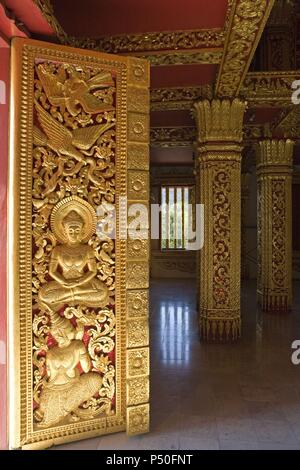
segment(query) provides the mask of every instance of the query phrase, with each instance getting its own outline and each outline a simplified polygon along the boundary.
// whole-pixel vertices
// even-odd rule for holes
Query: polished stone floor
[[[291,342],[300,338],[300,281],[295,286],[295,305],[293,313],[285,317],[260,314],[256,306],[255,283],[249,282],[243,286],[242,299],[243,333],[239,343],[230,345],[200,344],[197,331],[195,284],[190,281],[152,281],[150,322],[151,328],[151,432],[146,435],[128,438],[124,433],[100,437],[56,447],[52,449],[96,449],[100,450],[137,449],[300,449],[300,367],[291,363]]]

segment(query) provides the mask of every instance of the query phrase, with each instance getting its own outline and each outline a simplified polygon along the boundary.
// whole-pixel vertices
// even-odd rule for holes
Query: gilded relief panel
[[[126,361],[127,391],[126,395],[127,399],[127,433],[131,435],[148,432],[149,428],[149,377],[149,339],[148,316],[149,258],[149,120],[149,91],[145,86],[145,82],[142,78],[142,69],[133,58],[129,73],[128,120],[127,144],[128,152],[127,180],[128,200],[128,230],[127,249],[127,301],[126,305],[127,315],[127,354]],[[145,67],[143,73],[148,76],[150,70]],[[132,229],[136,225],[136,232],[132,235]]]
[[[130,348],[148,346],[149,342],[148,322],[148,318],[139,318],[137,319],[133,319],[127,320],[127,347]]]
[[[148,172],[144,171],[140,171],[130,170],[128,173],[128,198],[131,200],[136,199],[145,200],[149,200],[149,176]]]
[[[147,144],[133,143],[129,143],[128,146],[127,162],[128,166],[129,169],[138,170],[149,170],[149,151],[148,146]]]
[[[145,405],[140,405],[132,407],[127,407],[127,421],[131,431],[131,435],[134,435],[149,432],[149,404],[143,404]]]
[[[149,376],[144,376],[142,377],[133,378],[127,380],[127,404],[130,406],[134,405],[138,405],[142,403],[147,403],[149,400]]]
[[[148,310],[149,294],[147,289],[142,290],[138,289],[133,291],[129,290],[127,292],[127,314],[129,318],[134,317],[141,316],[145,316],[148,314]]]
[[[143,142],[147,144],[149,137],[149,115],[147,114],[137,113],[131,112],[128,117],[128,137],[129,141]]]
[[[124,430],[126,426],[126,403],[132,403],[133,398],[126,398],[126,287],[128,283],[126,265],[126,240],[104,234],[98,208],[113,204],[118,215],[119,197],[127,197],[126,142],[126,115],[128,59],[94,53],[88,55],[84,52],[29,40],[15,40],[13,46],[12,73],[13,78],[12,115],[21,116],[19,121],[12,120],[13,145],[11,149],[10,186],[11,243],[9,249],[14,261],[10,269],[10,286],[9,291],[11,339],[10,346],[10,387],[14,397],[10,412],[10,447],[41,448],[75,438]],[[145,246],[137,241],[130,248],[138,253],[146,250]],[[142,337],[147,337],[147,321],[142,325]],[[141,330],[138,324],[130,342]],[[147,268],[142,266],[144,277],[147,278]],[[117,214],[117,230],[120,223]],[[148,389],[145,383],[145,398]]]
[[[128,352],[127,359],[127,364],[128,376],[129,378],[138,376],[143,375],[149,375],[149,348],[141,348],[139,349],[135,349]]]

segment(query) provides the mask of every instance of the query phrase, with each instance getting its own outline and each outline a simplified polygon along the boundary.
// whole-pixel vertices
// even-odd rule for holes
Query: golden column
[[[260,141],[258,148],[257,174],[258,180],[258,201],[257,205],[258,215],[258,299],[264,311],[273,312],[286,312],[291,309],[292,301],[292,173],[294,141],[288,140],[268,140]]]
[[[247,244],[247,208],[249,197],[249,180],[250,172],[242,172],[241,177],[241,278],[245,280],[249,279],[250,274],[249,271],[249,262],[247,258],[247,253],[248,249]]]
[[[215,99],[211,101],[206,100],[200,101],[195,104],[198,133],[200,201],[204,206],[204,245],[200,253],[200,291],[199,300],[200,322],[200,334],[202,339],[212,341],[232,341],[239,338],[241,329],[240,308],[240,263],[241,239],[241,158],[243,131],[243,119],[246,103],[238,99]]]

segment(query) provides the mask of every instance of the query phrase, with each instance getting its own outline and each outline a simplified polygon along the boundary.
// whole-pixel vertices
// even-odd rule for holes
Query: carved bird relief
[[[65,70],[62,66],[57,74],[47,71],[43,64],[39,64],[36,69],[39,78],[42,84],[47,97],[50,103],[54,106],[59,106],[67,109],[72,116],[76,116],[80,111],[77,104],[80,104],[86,113],[94,114],[114,109],[113,105],[105,103],[91,93],[92,90],[104,88],[113,87],[114,83],[111,73],[107,72],[101,72],[85,82],[74,69],[72,75],[68,78]]]
[[[115,125],[112,123],[94,125],[84,128],[80,128],[72,130],[69,129],[55,119],[35,100],[35,108],[37,112],[37,117],[43,131],[43,133],[36,125],[33,132],[35,145],[47,146],[58,154],[68,156],[74,158],[78,161],[83,161],[83,155],[80,151],[88,151],[101,135]]]

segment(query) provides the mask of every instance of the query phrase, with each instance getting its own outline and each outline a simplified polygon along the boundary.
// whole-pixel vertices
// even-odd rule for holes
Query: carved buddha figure
[[[91,360],[81,339],[83,334],[83,329],[75,329],[70,321],[56,313],[50,313],[51,325],[50,330],[51,334],[56,340],[58,345],[50,349],[46,355],[46,359],[47,381],[42,390],[40,397],[40,408],[34,413],[39,421],[38,427],[49,427],[56,424],[73,412],[85,401],[93,397],[100,389],[102,382],[101,376],[94,372],[90,372],[91,366]],[[79,374],[78,364],[80,365],[83,373]]]
[[[60,201],[54,208],[51,215],[51,228],[57,239],[62,242],[52,250],[49,266],[49,273],[53,280],[43,286],[39,291],[38,297],[40,305],[51,311],[57,311],[65,305],[83,305],[89,307],[104,307],[109,302],[109,294],[107,286],[96,277],[97,269],[95,255],[91,246],[85,243],[91,236],[95,230],[96,220],[95,210],[87,202],[76,196],[72,196]]]

